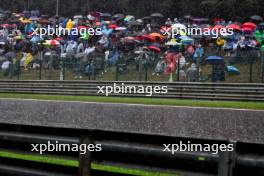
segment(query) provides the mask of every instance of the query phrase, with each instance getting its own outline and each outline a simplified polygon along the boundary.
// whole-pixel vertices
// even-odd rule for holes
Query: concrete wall
[[[28,100],[0,99],[0,123],[7,124],[18,124],[25,125],[44,126],[65,128],[98,130],[146,134],[193,138],[211,139],[220,140],[229,140],[253,143],[259,143],[264,144],[264,111],[256,110],[239,110],[231,109],[209,108],[176,107],[170,106],[158,106],[142,105],[120,104],[98,103],[70,102],[52,101]]]

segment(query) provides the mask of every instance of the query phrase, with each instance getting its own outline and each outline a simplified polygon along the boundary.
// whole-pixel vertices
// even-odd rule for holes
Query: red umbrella
[[[133,43],[137,40],[136,39],[135,37],[124,37],[126,38],[122,38],[121,41],[123,41],[125,43]]]
[[[231,24],[225,27],[228,29],[231,29],[240,31],[241,29],[241,27],[239,25],[235,24]]]
[[[1,27],[5,28],[9,27],[9,24],[2,24]]]
[[[37,21],[39,21],[39,23],[44,24],[49,24],[50,23],[49,20],[45,19],[41,19]]]
[[[82,29],[86,29],[86,26],[78,26],[78,30]]]
[[[50,44],[53,46],[59,45],[60,44],[59,41],[58,41],[54,39],[50,41]]]
[[[244,32],[250,32],[254,31],[254,28],[250,27],[243,27],[242,30]]]
[[[94,11],[92,12],[90,12],[90,14],[91,16],[99,18],[101,14],[100,12]]]
[[[11,28],[16,28],[18,26],[15,24],[10,25],[13,27]]]
[[[102,24],[100,22],[96,22],[95,24],[96,26],[100,26]]]
[[[225,28],[225,27],[221,25],[217,25],[215,26],[211,29],[215,29],[219,30]]]
[[[155,37],[151,36],[147,34],[143,34],[145,35],[139,36],[140,41],[141,40],[146,40],[144,39],[154,42],[155,41]]]
[[[256,29],[257,25],[255,23],[251,22],[247,22],[243,24],[242,27],[245,28],[253,28],[253,30]]]
[[[54,38],[54,40],[60,41],[64,40],[60,37],[56,37],[58,38]]]
[[[155,46],[148,46],[149,49],[154,51],[157,52],[161,52],[161,49]]]
[[[115,29],[119,27],[115,24],[113,24],[108,27],[111,29]]]

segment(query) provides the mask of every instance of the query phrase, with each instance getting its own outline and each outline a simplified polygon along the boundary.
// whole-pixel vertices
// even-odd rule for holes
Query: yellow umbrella
[[[19,21],[24,24],[29,23],[31,23],[31,20],[22,18],[20,18]]]

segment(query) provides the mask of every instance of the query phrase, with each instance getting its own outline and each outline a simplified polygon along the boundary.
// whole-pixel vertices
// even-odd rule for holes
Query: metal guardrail
[[[249,148],[249,145],[233,143],[236,149],[232,152],[220,153],[216,155],[210,153],[200,152],[177,152],[173,155],[169,152],[163,152],[162,143],[170,143],[179,140],[189,140],[187,139],[182,139],[153,136],[137,135],[105,132],[93,131],[82,131],[66,129],[56,129],[35,127],[7,125],[0,124],[0,138],[1,146],[0,151],[14,152],[20,154],[39,155],[30,152],[30,144],[44,144],[48,142],[54,143],[57,141],[64,144],[81,144],[85,143],[102,144],[103,152],[99,154],[92,152],[88,152],[86,156],[76,152],[65,152],[55,153],[49,152],[44,156],[55,157],[62,159],[68,159],[70,158],[79,162],[79,168],[68,166],[61,166],[57,163],[40,163],[36,161],[32,161],[8,157],[3,158],[0,154],[0,175],[17,176],[71,176],[75,175],[84,176],[92,176],[109,175],[113,176],[126,175],[137,175],[136,173],[126,174],[108,170],[97,170],[93,168],[91,163],[104,164],[111,165],[117,167],[124,167],[132,169],[146,170],[154,172],[162,172],[185,176],[207,176],[211,175],[224,176],[241,176],[252,175],[257,176],[261,175],[264,168],[264,157],[260,154],[253,154],[242,152],[241,148]],[[209,141],[197,140],[201,143],[230,143],[227,141]],[[244,171],[241,171],[240,168],[248,168]],[[260,149],[264,146],[258,146]]]
[[[167,86],[169,92],[165,94],[153,94],[152,98],[188,99],[211,100],[243,101],[255,101],[264,102],[264,84],[232,83],[192,83],[178,82],[172,83],[158,82],[118,82],[110,81],[106,82],[90,81],[27,81],[17,81],[9,80],[5,81],[1,80],[0,83],[0,93],[19,93],[42,94],[48,94],[73,95],[100,96],[106,96],[103,94],[98,94],[99,89],[98,86],[113,86],[115,82],[117,85],[121,85],[123,83],[126,85],[141,86]],[[108,96],[129,97],[146,97],[146,94],[113,94],[113,93]]]

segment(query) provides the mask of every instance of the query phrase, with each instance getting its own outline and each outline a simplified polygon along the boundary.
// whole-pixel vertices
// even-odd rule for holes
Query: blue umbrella
[[[40,19],[36,16],[31,16],[30,19],[31,21],[35,21]]]
[[[223,60],[223,58],[219,56],[210,56],[205,60],[208,61],[216,61]]]
[[[30,41],[33,43],[37,43],[41,41],[41,38],[40,37],[35,35],[35,36],[32,37]]]
[[[218,56],[210,56],[206,58],[206,63],[212,64],[216,64],[223,63],[224,59],[222,57]]]
[[[240,74],[240,73],[239,69],[235,68],[237,67],[231,66],[227,66],[228,73],[239,74]]]

